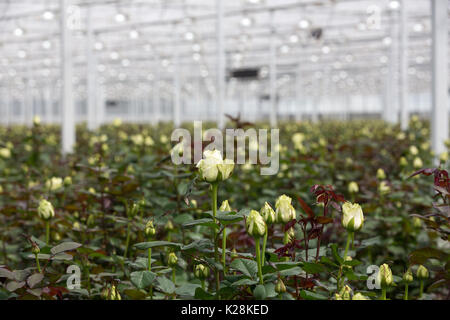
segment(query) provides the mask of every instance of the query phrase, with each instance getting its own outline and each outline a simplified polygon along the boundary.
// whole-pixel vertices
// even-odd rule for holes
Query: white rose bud
[[[39,204],[38,209],[38,216],[44,220],[49,220],[55,216],[55,214],[53,206],[50,202],[44,199],[42,199]]]
[[[393,277],[392,272],[390,268],[387,264],[384,264],[380,266],[380,267],[377,278],[377,282],[384,288],[391,286],[393,283]]]
[[[224,160],[222,158],[221,152],[217,150],[211,151],[208,150],[204,152],[204,158],[198,162],[197,167],[199,170],[200,177],[207,182],[212,183],[225,180],[229,178],[233,172],[234,166],[234,162],[228,159]]]
[[[284,224],[296,218],[296,213],[294,207],[291,205],[292,199],[284,194],[277,199],[276,204],[276,219],[278,223],[284,223]]]
[[[266,224],[261,216],[258,211],[254,210],[252,210],[246,220],[246,227],[248,234],[254,237],[263,237],[266,232]]]
[[[349,183],[348,188],[349,193],[358,193],[359,191],[359,187],[357,183],[353,181]]]
[[[362,228],[364,221],[364,217],[363,212],[361,207],[358,203],[352,204],[351,202],[347,202],[342,205],[343,214],[342,219],[342,223],[343,227],[347,229],[350,232],[358,231]]]
[[[429,277],[429,272],[426,267],[425,267],[422,265],[420,265],[417,270],[417,272],[416,274],[418,279],[421,280],[425,279]]]
[[[261,208],[260,213],[267,225],[272,224],[276,222],[276,217],[275,212],[269,203],[265,202],[264,206]]]

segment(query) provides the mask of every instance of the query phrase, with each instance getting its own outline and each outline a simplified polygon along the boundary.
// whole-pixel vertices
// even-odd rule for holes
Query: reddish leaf
[[[310,218],[314,217],[314,213],[313,211],[303,199],[300,199],[302,198],[298,196],[297,198],[303,210],[308,216]]]

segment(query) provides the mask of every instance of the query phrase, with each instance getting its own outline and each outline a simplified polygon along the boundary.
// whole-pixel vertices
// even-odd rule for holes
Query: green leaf
[[[331,247],[332,250],[332,254],[334,258],[339,264],[340,266],[344,261],[338,253],[338,251],[337,244],[332,244]]]
[[[182,225],[184,227],[191,227],[199,225],[208,227],[213,228],[219,228],[219,226],[215,223],[213,219],[209,218],[202,218],[204,219],[199,219],[187,222]]]
[[[27,283],[30,288],[33,288],[39,283],[43,280],[44,276],[42,273],[36,273],[27,278]]]
[[[142,289],[149,287],[153,282],[156,277],[156,274],[152,272],[148,271],[135,271],[137,272],[132,272],[130,275],[130,279],[131,281],[137,288]]]
[[[440,250],[433,248],[424,248],[413,251],[409,256],[409,260],[411,265],[418,264],[424,264],[428,259],[433,258],[440,260],[446,260],[448,256],[448,254]]]
[[[164,277],[158,277],[157,282],[158,280],[158,288],[163,292],[167,294],[171,294],[175,292],[175,287],[174,283],[170,280]]]
[[[303,299],[310,300],[328,300],[328,297],[317,293],[315,292],[310,291],[306,290],[301,290],[300,295]]]
[[[254,278],[256,277],[257,269],[257,264],[255,261],[246,259],[236,259],[231,263],[230,267],[240,272],[249,277]]]
[[[2,268],[0,268],[0,278],[3,277],[7,278],[12,280],[15,279],[14,273],[6,269]]]
[[[212,242],[208,239],[199,239],[201,240],[197,240],[187,245],[182,246],[181,249],[183,251],[192,250],[196,250],[202,252],[203,252],[208,249],[213,247],[213,246]]]
[[[258,283],[258,282],[259,281],[246,278],[244,278],[239,280],[238,280],[232,283],[232,286],[250,285],[254,285]]]
[[[145,250],[149,248],[164,246],[176,247],[181,248],[182,244],[178,243],[171,242],[165,241],[152,241],[150,242],[144,242],[138,243],[134,245],[137,249],[141,250]]]
[[[50,250],[53,255],[55,255],[62,252],[75,250],[76,249],[82,246],[80,243],[72,242],[64,242],[54,247]]]
[[[214,295],[211,294],[203,290],[202,288],[198,287],[195,291],[195,299],[204,300],[210,300],[214,299]]]
[[[23,287],[25,285],[25,281],[17,282],[19,281],[12,281],[8,282],[7,286],[6,284],[6,289],[11,292],[13,292],[18,289]]]
[[[327,270],[325,265],[318,263],[308,262],[304,262],[302,266],[302,269],[306,272],[310,274],[315,274],[323,272]]]
[[[267,297],[266,288],[262,284],[256,286],[253,292],[254,297],[258,300],[263,300]]]
[[[196,292],[196,289],[202,287],[198,284],[191,283],[187,283],[182,285],[175,290],[176,294],[182,296],[189,296],[194,297]]]

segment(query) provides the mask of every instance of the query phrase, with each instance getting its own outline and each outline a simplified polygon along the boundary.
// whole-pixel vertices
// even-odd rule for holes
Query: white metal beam
[[[431,0],[432,4],[432,36],[433,40],[432,49],[432,108],[431,131],[432,148],[437,157],[446,150],[445,142],[449,137],[449,112],[448,81],[448,0]]]
[[[74,105],[73,82],[72,45],[71,32],[68,27],[69,18],[68,13],[69,0],[60,0],[60,10],[61,46],[61,71],[62,85],[61,96],[62,106],[61,104],[62,118],[61,128],[62,134],[62,151],[63,155],[73,152],[73,148],[75,143],[75,118]]]
[[[401,27],[401,36],[400,69],[400,117],[401,129],[405,131],[408,127],[409,117],[409,101],[408,72],[409,64],[408,33],[408,9],[407,0],[402,0],[401,7],[401,19],[400,23]]]
[[[270,107],[270,124],[273,129],[277,126],[277,90],[276,86],[277,86],[276,82],[277,78],[277,54],[276,50],[277,46],[274,22],[274,16],[275,12],[271,10],[270,15],[270,30],[271,34],[269,39],[270,43],[269,73]]]
[[[88,5],[87,12],[86,20],[87,34],[86,54],[87,62],[86,70],[87,92],[87,126],[89,130],[95,130],[97,122],[95,118],[96,112],[95,113],[97,95],[95,93],[97,81],[96,77],[97,73],[97,68],[96,57],[93,51],[94,43],[95,39],[94,38],[92,18],[93,14],[93,7]]]
[[[217,20],[216,19],[217,53],[217,80],[216,88],[217,92],[216,96],[217,114],[217,124],[219,129],[223,129],[225,124],[224,121],[224,103],[226,86],[225,79],[226,62],[225,53],[225,46],[224,41],[225,37],[224,32],[224,0],[216,0]]]

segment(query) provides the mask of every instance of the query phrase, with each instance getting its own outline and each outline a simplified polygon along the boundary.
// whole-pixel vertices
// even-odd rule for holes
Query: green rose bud
[[[281,279],[282,278],[279,278],[276,283],[275,288],[275,292],[280,293],[278,294],[286,292],[286,287],[284,283]]]
[[[40,218],[46,221],[49,220],[55,216],[54,208],[50,202],[44,199],[42,199],[39,204],[37,211]]]
[[[382,264],[384,265],[381,265],[378,273],[377,280],[377,281],[383,289],[384,288],[391,286],[394,282],[393,281],[393,277],[392,272],[390,268],[387,264]]]
[[[277,199],[275,207],[276,207],[276,222],[285,224],[292,220],[296,218],[296,213],[294,207],[291,205],[292,199],[284,194]]]
[[[352,290],[348,285],[345,285],[341,290],[339,293],[339,294],[342,298],[342,300],[351,300],[351,296]]]
[[[358,193],[359,191],[359,187],[357,183],[353,181],[349,183],[348,188],[348,192],[354,194],[354,193]]]
[[[228,200],[224,200],[226,201],[223,201],[219,209],[219,211],[225,212],[229,212],[232,211],[232,210],[229,204]]]
[[[383,169],[381,168],[380,167],[377,171],[377,179],[382,180],[386,179],[386,175]]]
[[[423,280],[428,278],[429,276],[429,272],[426,267],[425,267],[422,265],[420,265],[417,270],[416,275],[419,280]]]
[[[370,300],[369,298],[360,293],[357,293],[353,295],[352,300]]]
[[[171,220],[168,220],[164,227],[165,230],[169,232],[173,231],[174,230],[174,226]]]
[[[266,224],[261,216],[258,211],[252,210],[251,211],[249,215],[246,220],[246,227],[248,234],[254,237],[263,237],[266,232]]]
[[[199,264],[194,267],[194,275],[201,280],[202,280],[206,279],[209,275],[210,273],[210,269],[206,266],[202,264]]]
[[[103,289],[102,294],[103,299],[108,300],[121,300],[121,296],[115,285],[113,285],[109,288],[107,288]]]
[[[36,255],[40,253],[40,249],[38,245],[35,243],[33,243],[31,252]]]
[[[174,252],[170,252],[172,253],[169,253],[168,260],[168,265],[171,267],[173,267],[177,265],[178,259],[175,253]]]
[[[408,270],[404,273],[403,277],[403,281],[406,283],[411,283],[413,280],[413,275],[411,271],[409,270]]]
[[[350,232],[354,232],[359,230],[362,228],[364,221],[364,217],[362,209],[360,205],[356,203],[355,204],[349,203],[351,202],[347,202],[342,205],[343,214],[342,219],[342,223],[343,227],[347,229]]]
[[[156,230],[153,224],[153,220],[152,222],[151,220],[146,223],[145,230],[144,229],[145,234],[148,238],[152,238],[156,234]]]
[[[265,202],[264,206],[261,208],[260,213],[264,220],[268,225],[272,224],[276,222],[276,216],[275,212],[269,203]]]

